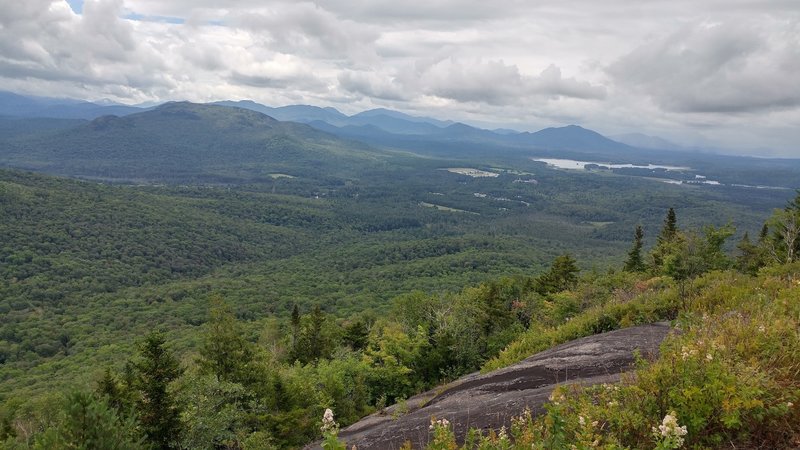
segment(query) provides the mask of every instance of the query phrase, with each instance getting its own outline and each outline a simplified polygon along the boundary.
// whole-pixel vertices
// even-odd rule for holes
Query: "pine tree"
[[[136,386],[141,398],[137,399],[136,409],[139,421],[149,444],[155,449],[162,450],[177,448],[181,433],[180,412],[173,394],[170,390],[170,384],[182,374],[182,370],[177,359],[165,349],[163,336],[158,333],[153,333],[147,336],[140,350],[140,358],[133,366],[137,374]]]
[[[363,320],[359,319],[352,322],[345,327],[344,334],[342,341],[354,351],[363,350],[368,343],[369,331]]]
[[[641,225],[637,225],[634,236],[634,241],[633,246],[629,252],[627,261],[625,263],[624,270],[630,272],[641,272],[645,270],[645,265],[641,253],[643,245],[643,236],[644,238],[643,230]]]
[[[572,288],[577,282],[577,275],[579,271],[576,260],[569,255],[565,254],[555,258],[551,267],[546,273],[538,277],[535,282],[535,290],[542,295],[558,292]]]
[[[133,405],[130,389],[119,381],[110,368],[106,368],[103,377],[98,382],[98,386],[96,391],[99,396],[105,398],[109,406],[113,407],[119,415],[128,415]]]
[[[294,303],[291,315],[292,338],[291,347],[291,354],[293,358],[296,358],[298,350],[298,345],[300,330],[301,322],[301,318],[298,305]]]
[[[240,324],[236,319],[230,307],[219,297],[214,296],[211,300],[210,316],[205,329],[201,346],[199,350],[200,356],[198,363],[203,373],[209,373],[215,375],[220,381],[242,382],[245,377],[243,369],[254,357],[251,344],[244,338],[244,334]]]
[[[739,252],[736,259],[736,266],[738,270],[744,273],[755,275],[759,268],[763,266],[763,259],[761,250],[759,246],[752,243],[747,232],[745,232],[743,237],[737,245]]]
[[[89,393],[79,392],[73,392],[68,394],[63,405],[62,416],[57,426],[48,429],[36,437],[33,448],[46,450],[75,449],[141,450],[147,448],[137,433],[134,419],[117,416],[116,410],[108,405],[105,399],[98,398]]]
[[[310,315],[310,322],[307,335],[308,341],[308,350],[309,361],[317,361],[322,356],[324,343],[323,340],[323,326],[326,319],[319,305],[315,305]]]
[[[665,258],[674,251],[675,243],[681,238],[678,230],[676,216],[674,208],[669,208],[664,221],[664,225],[657,239],[657,243],[651,252],[651,268],[654,273],[658,274],[663,272],[664,268]]]
[[[678,231],[677,226],[676,216],[674,208],[670,207],[668,211],[667,215],[664,221],[664,225],[660,234],[658,238],[658,243],[667,243],[673,241]]]

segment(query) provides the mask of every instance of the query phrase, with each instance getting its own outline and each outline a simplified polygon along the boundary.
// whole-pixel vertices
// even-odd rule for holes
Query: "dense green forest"
[[[755,239],[741,238],[733,255],[724,249],[735,230],[730,225],[693,229],[680,226],[675,209],[668,210],[653,245],[645,249],[638,229],[624,262],[602,273],[595,271],[581,274],[576,260],[568,255],[557,256],[541,275],[498,278],[452,294],[413,292],[393,299],[389,315],[380,318],[366,311],[340,320],[316,306],[305,312],[296,304],[285,320],[260,321],[258,330],[246,326],[225,298],[215,295],[208,300],[205,324],[200,327],[195,347],[178,359],[174,344],[160,331],[138,339],[136,352],[121,364],[107,364],[91,385],[93,390],[39,396],[35,403],[13,398],[5,402],[2,424],[8,448],[69,448],[88,439],[124,448],[279,448],[300,446],[322,434],[328,447],[338,447],[336,428],[436,384],[477,369],[500,367],[565,340],[640,323],[675,318],[687,332],[668,342],[661,360],[643,365],[623,389],[556,392],[548,414],[540,419],[522,416],[511,431],[517,444],[559,448],[569,442],[584,441],[611,448],[620,444],[639,448],[654,439],[657,448],[676,448],[685,441],[715,447],[723,440],[746,445],[771,430],[777,444],[798,436],[793,403],[800,400],[800,379],[796,378],[798,289],[796,285],[800,195],[784,209],[775,211]],[[504,430],[487,435],[473,434],[466,448],[508,448],[511,444]],[[676,396],[641,405],[642,391],[673,392],[679,384],[715,395]],[[432,424],[432,448],[449,448],[454,444],[446,421]],[[647,424],[667,414],[662,425],[670,430],[652,437]],[[686,368],[676,374],[669,366],[676,351],[683,352]],[[765,342],[742,340],[751,329],[765,334]],[[599,435],[585,427],[588,416],[593,427],[608,426],[611,432]],[[338,423],[322,418],[326,408],[335,410]],[[689,421],[686,429],[673,423],[676,415]],[[594,395],[613,406],[595,406]],[[758,301],[747,300],[762,290]]]
[[[76,124],[31,124],[32,130],[2,137],[3,164],[80,177],[71,179],[7,169],[0,171],[0,438],[8,448],[66,448],[83,438],[118,443],[116,448],[295,448],[321,436],[319,421],[326,408],[333,408],[341,425],[470,371],[501,367],[564,340],[631,324],[681,316],[686,306],[674,300],[691,294],[695,278],[708,271],[736,269],[750,276],[782,262],[779,232],[792,214],[772,211],[785,206],[793,192],[730,186],[674,185],[633,172],[556,170],[513,151],[436,155],[388,148],[378,149],[240,110],[230,116],[203,105],[171,104],[148,113]],[[652,287],[660,301],[614,306],[621,292],[636,294],[642,285]],[[667,210],[679,216],[666,235],[663,219]],[[206,155],[190,167],[181,163],[189,153]]]
[[[195,329],[205,321],[204,304],[212,293],[222,295],[235,307],[236,315],[256,328],[265,317],[287,317],[294,303],[308,310],[315,305],[342,318],[364,311],[386,312],[391,298],[417,290],[428,293],[453,291],[496,276],[540,273],[556,255],[570,251],[586,269],[603,269],[623,254],[636,222],[655,230],[660,212],[676,204],[688,226],[711,220],[719,225],[730,222],[755,234],[770,206],[782,204],[758,190],[748,197],[700,188],[671,186],[635,178],[541,170],[534,173],[539,184],[514,182],[521,176],[507,171],[494,178],[472,178],[439,170],[445,161],[409,170],[368,175],[336,190],[293,186],[294,179],[277,179],[275,183],[238,186],[113,186],[7,171],[0,173],[0,193],[3,275],[0,333],[2,396],[26,386],[48,390],[54,379],[87,384],[95,374],[74,369],[99,360],[112,362],[131,349],[130,337],[159,324],[179,342],[181,350],[193,347]],[[459,211],[434,209],[423,204],[437,204]]]

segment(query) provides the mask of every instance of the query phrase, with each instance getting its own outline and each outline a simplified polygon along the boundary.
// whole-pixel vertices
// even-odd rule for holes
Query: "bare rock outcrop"
[[[365,418],[341,431],[340,438],[347,442],[347,449],[355,445],[359,450],[380,449],[397,449],[409,440],[415,448],[423,448],[428,441],[431,416],[450,420],[458,439],[462,441],[468,428],[495,429],[510,425],[510,419],[521,414],[526,407],[539,414],[555,386],[565,383],[593,384],[618,381],[621,373],[630,369],[634,362],[634,353],[637,349],[644,357],[655,355],[662,341],[671,330],[667,323],[659,323],[628,328],[578,339],[539,353],[511,366],[485,374],[474,373],[463,377],[449,384],[413,397],[401,404],[392,406]]]

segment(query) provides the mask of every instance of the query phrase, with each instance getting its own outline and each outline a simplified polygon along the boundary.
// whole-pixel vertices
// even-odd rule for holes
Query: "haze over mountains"
[[[0,104],[0,165],[63,175],[122,181],[149,182],[253,182],[284,174],[315,181],[328,177],[349,181],[377,167],[401,167],[410,156],[501,163],[509,167],[521,167],[532,157],[566,159],[604,164],[632,164],[645,167],[652,164],[690,168],[686,173],[665,172],[652,169],[616,168],[617,173],[669,179],[679,182],[707,181],[732,185],[795,188],[800,160],[780,160],[710,154],[681,148],[660,138],[636,134],[617,136],[618,141],[577,125],[543,129],[534,133],[508,130],[486,130],[462,123],[415,116],[385,109],[376,109],[349,116],[334,109],[305,105],[270,107],[249,101],[202,104],[175,102],[145,108],[16,95],[4,92],[5,103]]]
[[[381,144],[415,141],[422,136],[428,139],[445,141],[460,140],[482,141],[510,145],[528,145],[558,149],[607,150],[629,151],[631,147],[674,150],[680,147],[655,137],[649,141],[631,139],[624,136],[616,141],[574,125],[561,128],[550,128],[534,133],[503,129],[491,131],[452,121],[413,116],[400,112],[382,108],[375,109],[348,116],[331,107],[324,108],[308,105],[293,105],[278,107],[272,107],[249,101],[223,101],[212,103],[216,105],[242,108],[262,113],[280,121],[288,121],[308,124],[315,128],[342,136],[361,139]],[[117,104],[102,104],[66,99],[24,96],[8,92],[0,92],[0,116],[12,117],[92,120],[105,115],[125,116],[151,109]],[[49,127],[57,127],[56,122],[50,121]],[[659,147],[653,144],[662,142],[665,146]]]
[[[504,146],[530,146],[541,149],[560,150],[576,150],[605,157],[609,151],[616,156],[638,159],[643,150],[719,154],[729,154],[728,150],[717,148],[685,147],[663,138],[636,132],[606,136],[575,124],[548,128],[534,132],[525,132],[504,128],[489,130],[455,121],[416,116],[384,108],[372,109],[348,116],[334,108],[309,105],[268,106],[249,100],[235,101],[218,101],[209,104],[247,109],[265,114],[277,120],[303,123],[341,137],[359,140],[380,146],[386,145],[409,149],[419,146],[421,142],[454,142],[485,143]],[[32,131],[66,128],[74,124],[63,120],[92,120],[105,115],[123,116],[149,110],[155,106],[117,104],[111,101],[89,102],[75,99],[28,96],[0,91],[0,137],[23,133],[26,128]],[[30,119],[34,118],[62,120],[41,120],[37,123],[8,122],[11,117]]]

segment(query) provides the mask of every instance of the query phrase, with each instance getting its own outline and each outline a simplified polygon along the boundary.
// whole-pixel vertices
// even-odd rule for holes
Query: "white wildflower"
[[[504,426],[502,426],[498,434],[498,437],[500,441],[506,441],[509,439],[507,434],[506,427]]]
[[[762,333],[766,332],[766,329],[764,325],[761,325],[758,327],[758,331]]]
[[[658,428],[654,427],[652,429],[654,435],[665,439],[673,444],[673,448],[678,448],[682,446],[684,441],[683,436],[687,435],[687,430],[686,426],[679,426],[677,420],[674,410],[664,417],[662,423]]]
[[[697,355],[697,349],[686,346],[681,347],[681,356],[683,360],[686,360],[696,355]]]
[[[559,405],[559,401],[560,402],[566,399],[565,398],[563,394],[559,393],[558,394],[556,390],[554,390],[549,397],[549,400],[555,405]]]
[[[706,356],[706,360],[710,362],[711,361],[713,360],[713,356],[709,353],[707,353]]]
[[[579,423],[581,426],[585,426],[585,420],[583,416],[579,416]]]
[[[434,430],[438,427],[443,427],[445,428],[449,427],[450,423],[447,419],[442,419],[436,420],[432,418],[431,420],[431,424],[429,427],[430,430]]]
[[[338,428],[338,424],[334,421],[334,417],[333,412],[330,408],[327,408],[324,413],[322,421],[322,425],[321,430],[324,433],[334,431]]]

